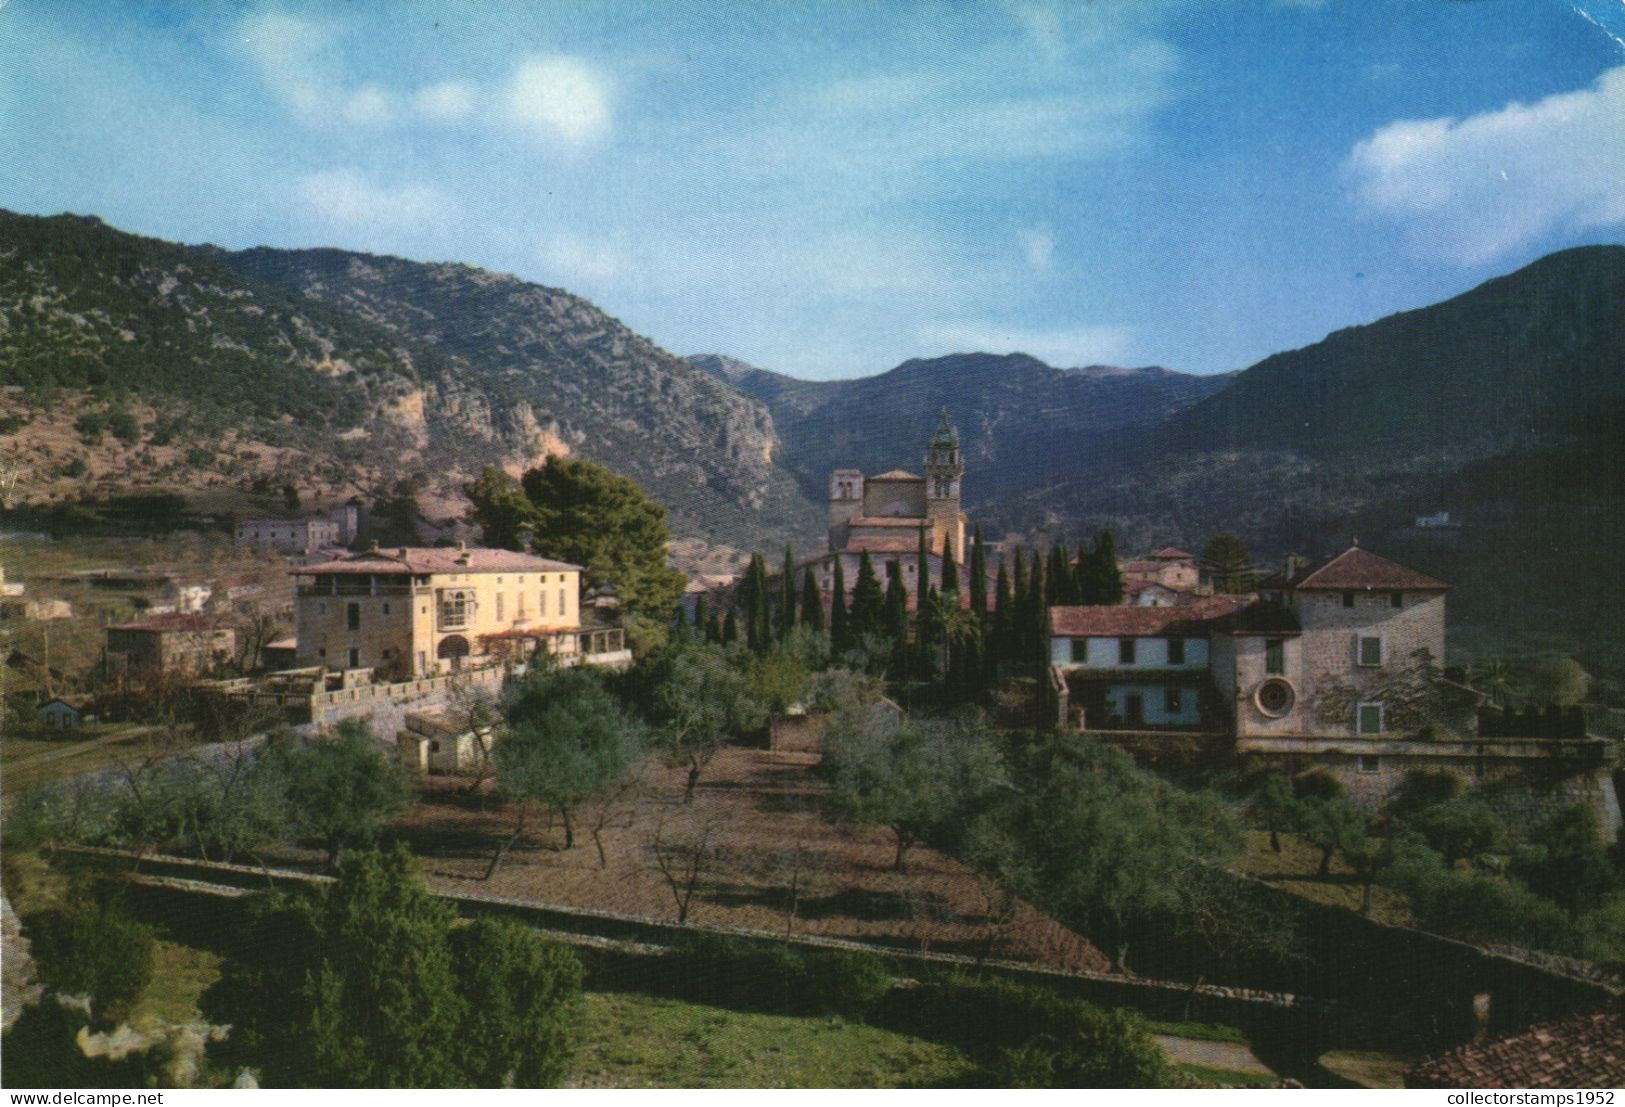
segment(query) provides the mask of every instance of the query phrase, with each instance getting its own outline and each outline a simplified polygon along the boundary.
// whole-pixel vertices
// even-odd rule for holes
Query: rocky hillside
[[[1031,494],[1065,478],[1092,445],[1113,440],[1129,428],[1154,426],[1167,416],[1225,388],[1228,376],[1198,377],[1158,368],[1125,369],[1103,366],[1059,370],[1027,355],[962,354],[939,358],[911,360],[878,376],[835,382],[803,382],[712,355],[692,359],[770,407],[785,445],[786,462],[811,498],[826,496],[829,471],[845,465],[873,473],[901,466],[915,470],[941,408],[946,407],[960,431],[967,466],[966,493],[973,512],[1014,494]]]
[[[517,471],[556,452],[586,457],[632,477],[671,508],[674,531],[737,545],[804,533],[817,516],[775,461],[776,433],[768,409],[654,345],[579,297],[461,265],[427,264],[333,250],[235,252],[187,247],[121,233],[89,218],[0,215],[0,374],[8,432],[0,447],[10,471],[24,474],[11,491],[15,500],[60,500],[133,488],[254,494],[293,484],[307,501],[383,495],[407,477],[428,516],[457,514],[456,489],[487,463]],[[106,420],[123,413],[137,424],[111,435],[73,424],[86,412]]]

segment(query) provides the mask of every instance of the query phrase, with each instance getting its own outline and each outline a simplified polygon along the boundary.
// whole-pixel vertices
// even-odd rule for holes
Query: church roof
[[[940,411],[938,425],[929,444],[933,447],[954,448],[959,447],[959,438],[957,432],[949,417],[948,411],[944,408]]]
[[[923,481],[925,478],[909,473],[905,470],[897,469],[867,479],[871,481]]]

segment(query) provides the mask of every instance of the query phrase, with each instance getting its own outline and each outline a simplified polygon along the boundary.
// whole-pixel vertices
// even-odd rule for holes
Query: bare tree
[[[668,837],[664,816],[657,826],[655,836],[649,847],[655,870],[661,873],[674,899],[679,924],[687,924],[694,896],[701,878],[719,860],[720,850],[711,843],[719,818],[714,815],[705,819],[698,831],[678,838]]]

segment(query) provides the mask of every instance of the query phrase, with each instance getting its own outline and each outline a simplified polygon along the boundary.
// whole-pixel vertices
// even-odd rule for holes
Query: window
[[[1071,643],[1071,660],[1075,663],[1087,663],[1088,657],[1088,638],[1072,638]]]
[[[1379,756],[1371,755],[1361,755],[1359,758],[1359,772],[1365,774],[1375,774],[1380,772],[1381,768],[1381,760]]]
[[[1357,732],[1362,735],[1378,735],[1382,733],[1382,717],[1383,711],[1381,703],[1360,703],[1357,709]]]
[[[1285,671],[1284,648],[1285,643],[1283,639],[1267,639],[1265,645],[1265,668],[1266,674],[1275,675],[1282,675]]]
[[[1134,664],[1136,660],[1136,640],[1131,638],[1124,638],[1118,640],[1118,658],[1120,664],[1129,665]]]
[[[1357,664],[1363,667],[1376,667],[1381,665],[1383,660],[1382,640],[1380,636],[1359,636],[1358,641],[1358,647]]]
[[[389,615],[391,612],[390,602],[386,601],[382,605],[382,614]]]
[[[558,594],[558,612],[562,617],[566,612],[566,596],[565,591],[561,589]]]
[[[505,595],[499,591],[495,597],[495,611],[496,619],[500,621],[504,618]]]
[[[1170,638],[1167,643],[1167,660],[1170,665],[1180,665],[1185,663],[1186,657],[1186,644],[1184,638]]]
[[[327,606],[325,602],[319,602],[317,606],[319,615],[327,615]]]
[[[359,603],[352,602],[347,604],[346,618],[348,630],[360,630],[361,615]]]
[[[348,667],[354,669],[360,667],[360,657],[358,648],[351,647],[348,652]]]
[[[1390,594],[1390,601],[1391,607],[1398,609],[1403,608],[1404,604],[1403,599],[1403,592],[1396,591]]]
[[[1355,605],[1355,593],[1352,591],[1344,591],[1342,594],[1342,606],[1345,608],[1353,608]]]
[[[1170,716],[1176,716],[1182,713],[1184,700],[1184,690],[1177,688],[1166,688],[1164,692],[1164,709],[1166,714]]]
[[[1143,724],[1144,714],[1143,697],[1141,693],[1132,692],[1126,694],[1124,698],[1124,710],[1125,722],[1129,725],[1137,726]]]
[[[318,656],[325,659],[327,655],[326,647],[318,648]]]

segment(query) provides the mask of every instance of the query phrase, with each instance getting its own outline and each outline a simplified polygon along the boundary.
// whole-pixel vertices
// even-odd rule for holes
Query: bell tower
[[[940,412],[938,425],[931,438],[925,458],[925,470],[927,511],[932,527],[932,550],[938,553],[942,551],[946,534],[956,563],[964,563],[964,520],[961,510],[961,484],[964,468],[957,431],[944,407]]]

